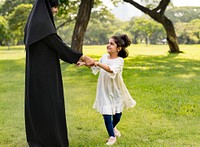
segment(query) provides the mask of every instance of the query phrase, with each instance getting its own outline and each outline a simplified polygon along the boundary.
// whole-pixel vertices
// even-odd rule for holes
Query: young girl
[[[122,72],[123,68],[124,60],[128,55],[128,50],[127,52],[126,47],[130,45],[130,41],[127,35],[121,35],[119,36],[114,36],[110,38],[108,43],[107,46],[107,53],[109,54],[104,54],[101,58],[99,62],[95,62],[93,67],[91,67],[92,70],[95,75],[99,72],[100,72],[98,80],[97,89],[96,99],[93,108],[97,110],[99,113],[103,115],[104,120],[107,131],[109,135],[109,138],[106,144],[107,145],[113,145],[116,141],[116,136],[119,137],[121,136],[120,131],[117,130],[116,126],[119,122],[121,118],[123,109],[126,108],[132,107],[136,105],[136,103],[132,98],[127,89],[123,81],[122,76]],[[78,66],[84,65],[84,62],[80,62],[79,61]]]

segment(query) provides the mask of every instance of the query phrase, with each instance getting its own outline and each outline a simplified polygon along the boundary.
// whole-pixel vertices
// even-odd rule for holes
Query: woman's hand
[[[76,66],[80,67],[81,66],[86,65],[86,63],[82,61],[78,61],[76,65]]]

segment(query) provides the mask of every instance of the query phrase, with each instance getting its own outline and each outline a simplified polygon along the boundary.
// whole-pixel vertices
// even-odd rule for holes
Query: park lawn
[[[123,73],[124,81],[132,96],[137,101],[137,105],[132,109],[124,110],[121,122],[118,127],[122,135],[114,146],[124,147],[135,146],[170,146],[181,146],[200,146],[200,92],[200,45],[181,45],[180,48],[184,53],[178,54],[168,54],[168,45],[157,45],[153,46],[137,45],[131,45],[129,48],[129,57],[125,59],[125,64]],[[95,112],[92,108],[93,103],[95,99],[96,86],[98,76],[94,76],[89,68],[83,67],[78,68],[73,65],[68,64],[61,61],[65,95],[66,112],[70,146],[74,147],[83,146],[105,146],[106,139],[108,138],[102,117],[99,113]],[[0,47],[0,140],[0,147],[21,147],[26,146],[24,123],[24,59],[25,53],[23,47],[8,50]],[[102,54],[106,53],[106,46],[84,46],[84,53],[98,60]]]

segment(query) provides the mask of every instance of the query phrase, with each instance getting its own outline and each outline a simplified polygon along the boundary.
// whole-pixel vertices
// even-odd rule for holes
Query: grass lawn
[[[131,94],[138,103],[133,109],[124,110],[123,115],[118,127],[122,135],[114,146],[119,147],[144,147],[148,146],[157,147],[190,147],[196,147],[200,146],[200,58],[200,45],[180,45],[180,50],[184,52],[180,54],[168,54],[168,45],[157,45],[153,46],[137,45],[133,45],[129,47],[129,57],[125,59],[125,63],[123,75],[125,83]],[[94,76],[89,68],[85,67],[77,68],[67,63],[61,62],[64,86],[66,110],[69,139],[71,147],[98,147],[105,146],[105,142],[108,137],[103,120],[101,115],[93,110],[92,106],[95,99],[96,86],[98,76]],[[0,46],[0,139],[0,147],[27,147],[26,143],[24,123],[24,80],[25,54],[23,46],[19,47],[13,47],[9,50]],[[84,46],[84,54],[88,55],[98,60],[106,51],[105,46]]]

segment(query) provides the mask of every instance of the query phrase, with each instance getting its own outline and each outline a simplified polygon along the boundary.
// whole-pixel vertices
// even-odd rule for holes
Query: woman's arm
[[[60,37],[56,34],[52,34],[48,36],[44,39],[49,47],[50,48],[56,51],[58,54],[60,58],[61,59],[66,62],[71,63],[76,63],[80,60],[82,60],[87,63],[85,65],[90,66],[94,65],[94,60],[91,58],[87,56],[86,56],[79,52],[74,50],[65,44]]]

